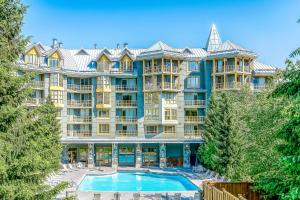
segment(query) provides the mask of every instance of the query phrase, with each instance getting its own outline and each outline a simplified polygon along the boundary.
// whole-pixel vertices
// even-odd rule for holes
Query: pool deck
[[[58,182],[65,181],[73,183],[72,187],[67,189],[59,194],[56,199],[61,199],[66,196],[67,191],[75,191],[77,195],[79,200],[84,200],[93,199],[94,192],[90,191],[85,191],[77,190],[77,188],[80,184],[84,177],[88,174],[99,174],[99,175],[116,173],[118,171],[131,171],[129,170],[136,171],[147,171],[161,173],[179,174],[186,177],[193,183],[201,189],[203,181],[208,180],[216,180],[215,177],[210,177],[210,174],[204,174],[194,173],[191,169],[175,168],[139,168],[125,167],[127,168],[119,167],[117,170],[110,167],[101,167],[100,171],[98,168],[92,169],[77,169],[69,170],[68,172],[60,173],[52,177],[47,180],[47,184],[57,184]],[[133,199],[133,192],[120,192],[121,196],[121,200],[128,200]],[[113,199],[114,192],[100,192],[102,199],[107,200]],[[145,192],[141,192],[142,196],[141,199],[150,200],[154,199],[154,193]],[[182,199],[188,199],[194,196],[195,191],[189,191],[185,192],[181,192]],[[174,195],[174,192],[168,192],[168,195]],[[165,192],[155,192],[165,195]]]

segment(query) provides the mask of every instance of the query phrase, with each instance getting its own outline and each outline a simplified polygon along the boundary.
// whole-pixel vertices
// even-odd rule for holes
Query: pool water
[[[111,175],[86,175],[79,187],[79,190],[88,191],[114,191],[131,192],[138,191],[151,192],[155,192],[162,191],[160,192],[181,191],[195,191],[199,188],[183,176],[179,175],[175,175],[155,173],[141,172],[119,172]]]

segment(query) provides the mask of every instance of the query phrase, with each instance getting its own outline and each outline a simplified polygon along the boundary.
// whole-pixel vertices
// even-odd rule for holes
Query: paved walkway
[[[67,195],[65,194],[72,191],[77,194],[79,200],[92,200],[94,193],[89,191],[85,191],[77,190],[77,188],[86,174],[110,174],[117,171],[109,167],[101,167],[101,170],[97,169],[74,169],[67,172],[62,172],[52,177],[47,180],[47,184],[54,185],[62,181],[66,181],[72,183],[72,186],[59,194],[56,199],[61,199]],[[189,180],[202,189],[202,182],[205,180],[211,180],[215,178],[210,177],[210,174],[193,173],[191,169],[175,168],[167,168],[163,169],[157,168],[144,168],[138,169],[129,167],[123,168],[118,167],[118,170],[148,170],[152,172],[157,172],[172,173],[184,175],[189,178]],[[133,200],[133,192],[121,192],[121,200]],[[106,200],[111,200],[114,196],[114,192],[101,192],[101,199]],[[155,199],[153,193],[142,192],[141,195],[141,199],[146,200],[151,200]],[[181,199],[185,200],[192,199],[195,192],[185,192],[181,193],[182,197]],[[168,193],[169,196],[173,196],[175,193]],[[165,193],[161,194],[166,195]]]

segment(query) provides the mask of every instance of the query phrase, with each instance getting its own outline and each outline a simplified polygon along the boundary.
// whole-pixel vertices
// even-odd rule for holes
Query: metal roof
[[[212,24],[206,46],[207,51],[212,52],[210,51],[215,51],[219,48],[222,43],[222,41],[219,34],[217,29],[215,25],[216,24]]]

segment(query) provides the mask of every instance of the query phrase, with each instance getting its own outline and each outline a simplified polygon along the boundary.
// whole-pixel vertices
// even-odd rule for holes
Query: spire
[[[207,51],[216,51],[222,43],[220,36],[215,25],[216,24],[212,24],[212,27],[211,27],[209,35],[206,46]]]

